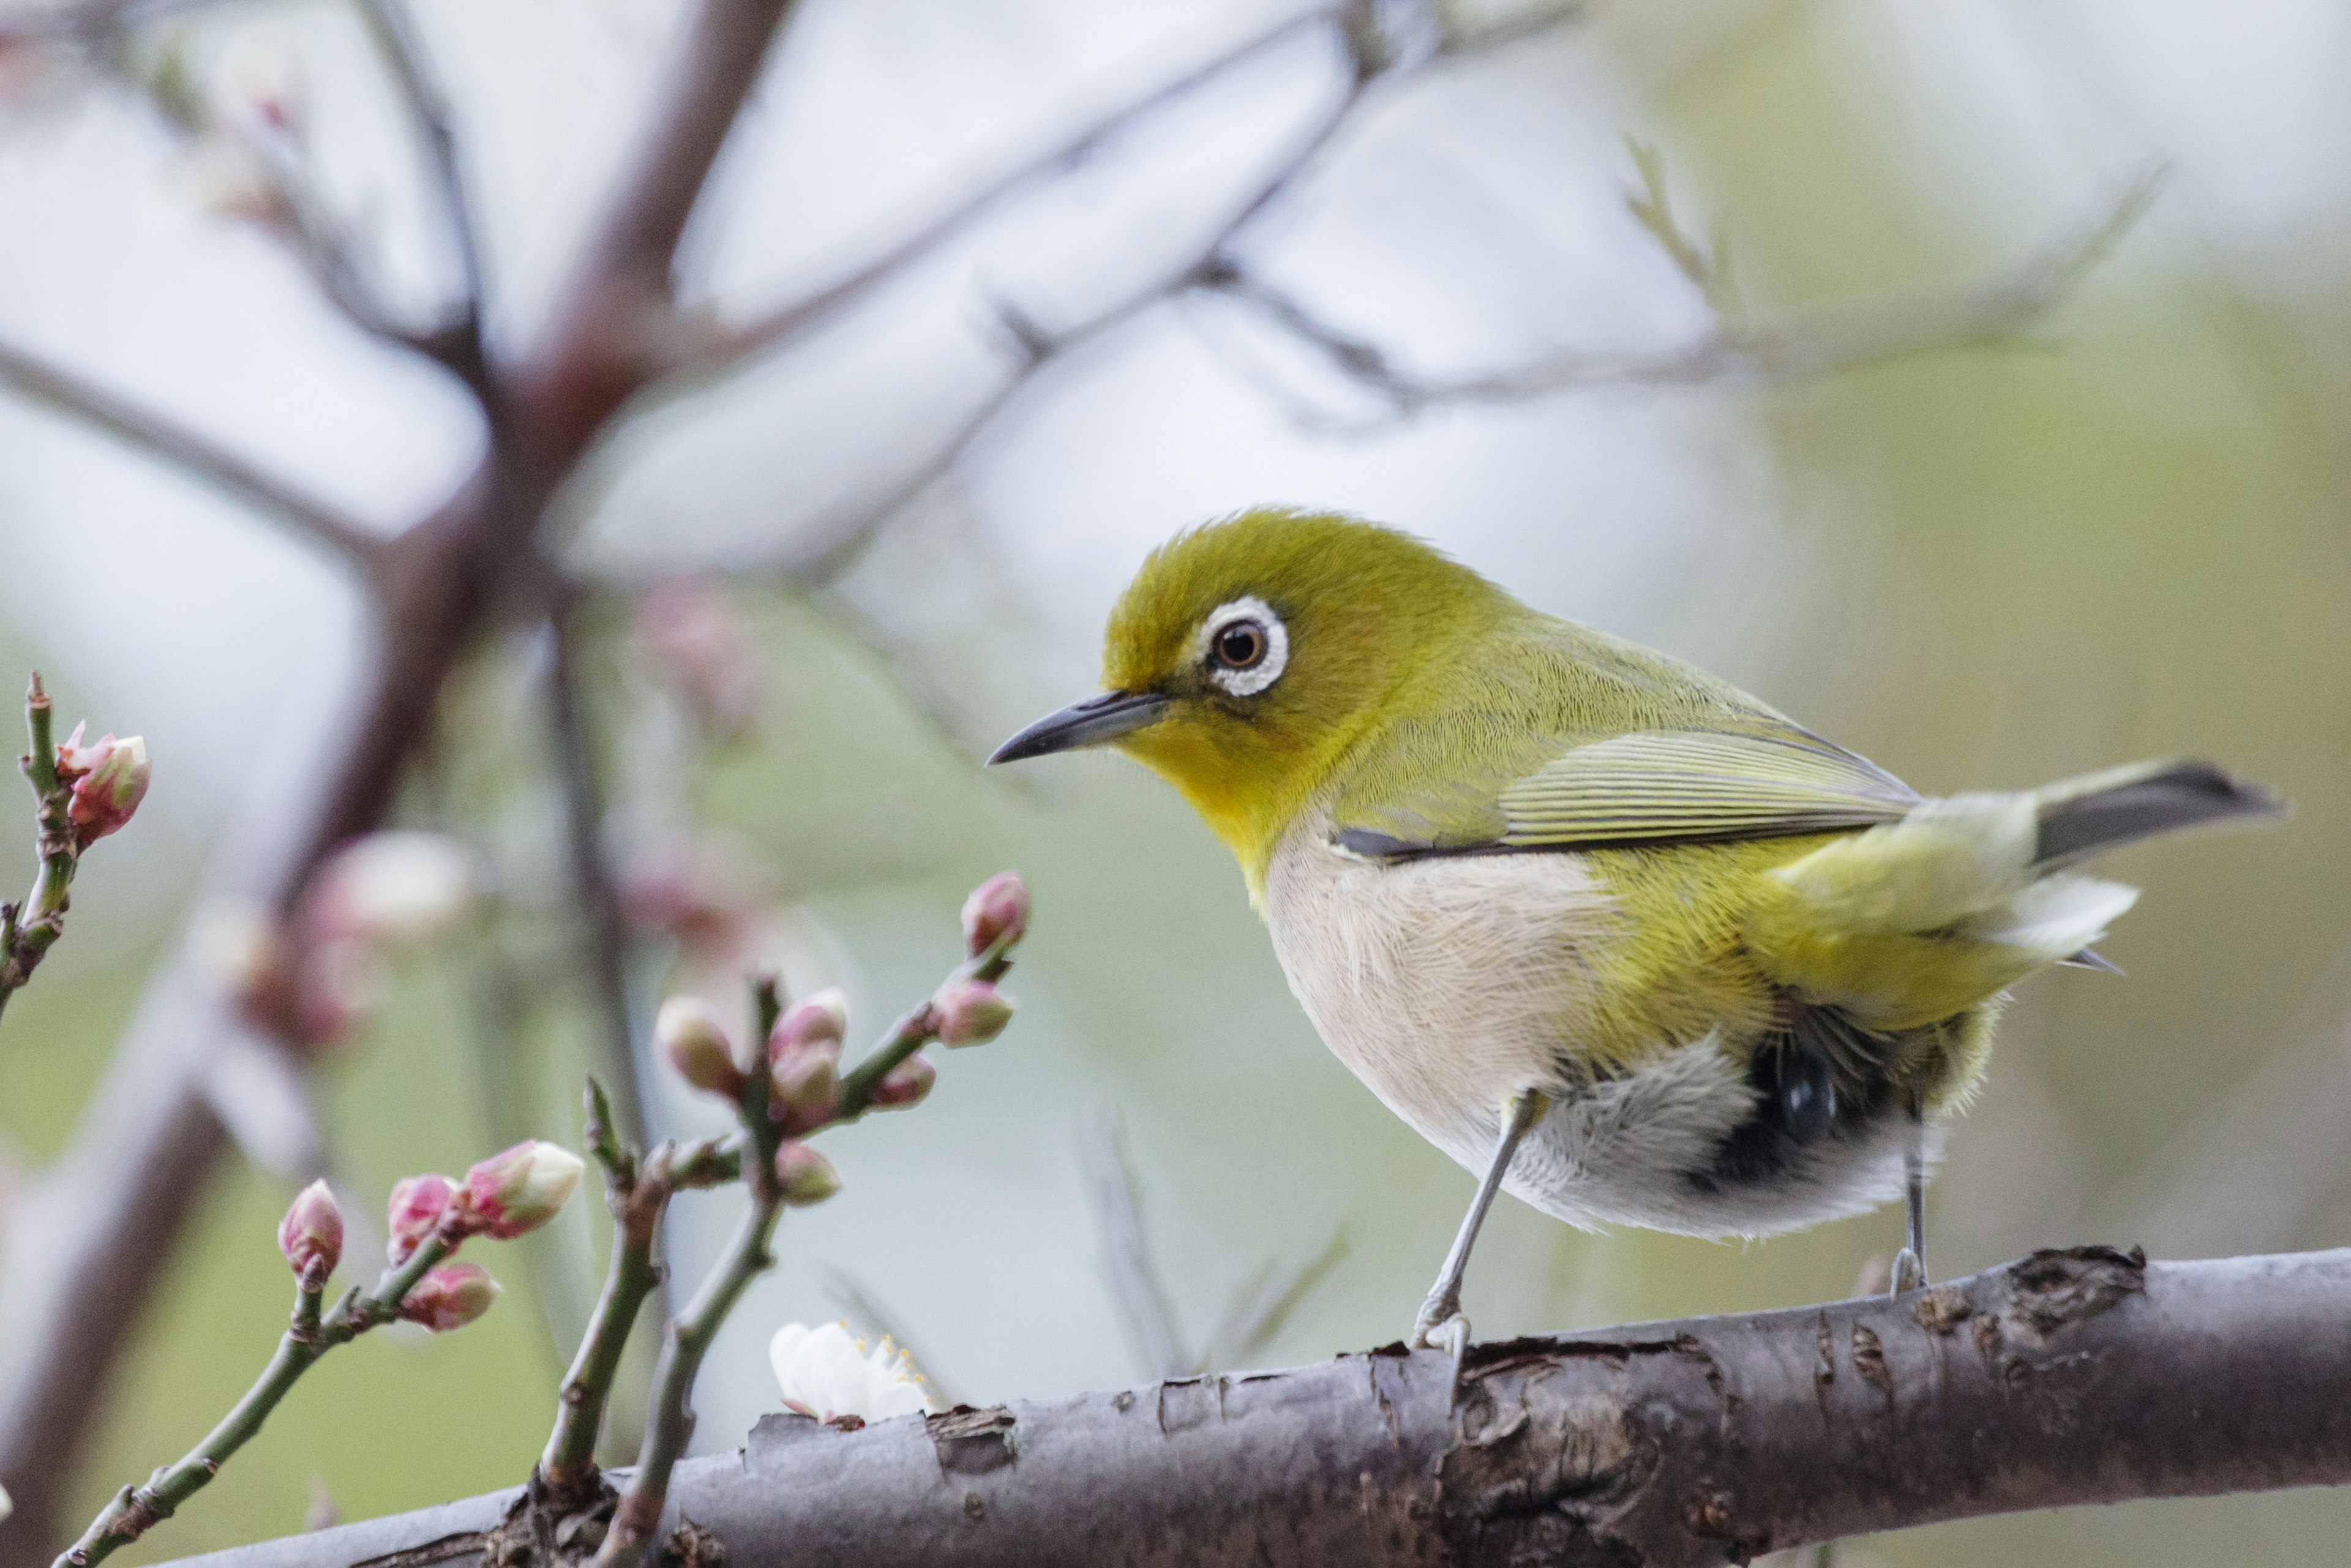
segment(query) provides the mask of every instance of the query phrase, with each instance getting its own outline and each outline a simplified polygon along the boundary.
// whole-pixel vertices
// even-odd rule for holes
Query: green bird
[[[1942,1129],[1979,1083],[2008,988],[2052,964],[2112,968],[2090,949],[2137,893],[2075,869],[2093,854],[2158,831],[2280,811],[2277,798],[2200,761],[2142,762],[2033,790],[1929,798],[1721,680],[1663,654],[1537,611],[1413,537],[1346,517],[1260,508],[1182,534],[1149,556],[1109,617],[1102,692],[1022,729],[990,762],[1110,744],[1171,781],[1235,854],[1294,993],[1330,1048],[1389,1108],[1483,1181],[1411,1336],[1459,1353],[1469,1333],[1458,1294],[1470,1248],[1498,1187],[1579,1227],[1617,1222],[1709,1238],[1767,1236],[1907,1197],[1907,1233],[1894,1288],[1924,1284],[1923,1185]]]

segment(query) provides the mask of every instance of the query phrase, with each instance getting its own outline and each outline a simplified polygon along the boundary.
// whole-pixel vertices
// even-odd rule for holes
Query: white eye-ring
[[[1236,696],[1249,696],[1268,689],[1282,674],[1287,663],[1288,639],[1283,622],[1264,601],[1251,595],[1222,605],[1205,618],[1195,638],[1194,655],[1207,665],[1210,678],[1226,692]]]

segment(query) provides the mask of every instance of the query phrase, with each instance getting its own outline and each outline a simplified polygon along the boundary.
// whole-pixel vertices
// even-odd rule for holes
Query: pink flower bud
[[[402,1178],[392,1188],[387,1218],[389,1260],[395,1265],[406,1260],[439,1226],[449,1209],[455,1187],[446,1176],[429,1173]]]
[[[933,998],[937,1014],[937,1036],[942,1043],[951,1048],[984,1043],[996,1038],[1010,1020],[1014,1009],[1012,1000],[989,983],[968,977],[952,982]]]
[[[282,1220],[277,1238],[280,1249],[298,1277],[311,1286],[323,1282],[339,1263],[343,1243],[343,1222],[326,1182],[319,1179],[298,1193]]]
[[[825,988],[788,1009],[779,1019],[767,1043],[771,1062],[794,1047],[820,1043],[841,1044],[844,1040],[847,1021],[845,998],[838,988]]]
[[[579,1157],[558,1145],[528,1139],[470,1167],[462,1203],[467,1231],[507,1240],[538,1228],[553,1218],[575,1189],[585,1166]]]
[[[842,1183],[830,1162],[820,1152],[805,1144],[787,1141],[778,1146],[775,1158],[775,1172],[785,1204],[794,1207],[804,1207],[823,1201],[840,1191]]]
[[[873,1106],[883,1109],[909,1107],[918,1103],[929,1094],[935,1081],[936,1069],[925,1057],[918,1053],[910,1057],[885,1074],[874,1087],[871,1102]]]
[[[962,920],[968,953],[976,957],[1008,935],[1016,944],[1025,933],[1030,912],[1029,894],[1018,873],[1004,872],[989,878],[971,893],[962,908]]]
[[[836,1040],[817,1039],[786,1046],[775,1053],[771,1063],[771,1115],[779,1123],[788,1137],[809,1134],[836,1120],[840,1106],[840,1061],[842,1045]]]
[[[733,1043],[715,1011],[697,998],[674,997],[663,1003],[654,1025],[654,1041],[674,1070],[692,1087],[730,1098],[737,1097],[742,1090],[743,1075],[735,1061]]]
[[[60,780],[72,786],[68,814],[79,848],[119,830],[130,821],[149,787],[150,766],[142,737],[119,739],[110,732],[89,746],[81,744],[87,725],[78,725],[66,742],[57,747],[56,765]]]
[[[434,1267],[405,1294],[397,1310],[400,1319],[423,1324],[434,1333],[445,1333],[466,1325],[483,1316],[501,1292],[501,1287],[490,1274],[477,1264],[460,1260]]]

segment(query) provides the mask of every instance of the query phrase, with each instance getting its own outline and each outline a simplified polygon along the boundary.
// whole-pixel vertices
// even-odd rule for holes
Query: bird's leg
[[[1468,1258],[1487,1214],[1523,1137],[1549,1106],[1548,1097],[1539,1090],[1526,1089],[1514,1095],[1492,1159],[1447,1256],[1438,1277],[1418,1315],[1409,1343],[1412,1348],[1447,1348],[1458,1366],[1468,1340],[1469,1323],[1460,1310],[1460,1291]]]
[[[1890,1294],[1896,1295],[1928,1283],[1925,1262],[1924,1219],[1925,1173],[1924,1168],[1924,1111],[1922,1096],[1914,1091],[1908,1102],[1909,1140],[1906,1154],[1906,1246],[1897,1255],[1891,1270]]]

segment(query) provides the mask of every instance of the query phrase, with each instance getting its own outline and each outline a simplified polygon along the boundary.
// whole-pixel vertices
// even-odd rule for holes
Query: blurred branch
[[[795,1417],[768,1417],[741,1449],[680,1466],[671,1500],[740,1563],[830,1568],[901,1561],[941,1568],[1175,1562],[1212,1568],[1279,1562],[1489,1568],[1534,1563],[1710,1568],[1812,1542],[1943,1521],[2086,1503],[2351,1482],[2351,1337],[2341,1333],[2351,1250],[2167,1264],[2096,1247],[2043,1252],[1927,1291],[1792,1309],[1645,1324],[1473,1346],[1458,1371],[1445,1353],[1391,1349],[1245,1377],[1202,1378],[839,1431]],[[334,1568],[366,1561],[421,1568],[477,1561],[512,1492],[208,1555],[192,1568]]]
[[[781,346],[942,249],[1010,197],[1080,163],[1113,137],[1253,59],[1335,21],[1347,7],[1344,4],[1322,4],[1264,26],[1141,96],[1102,115],[1077,134],[991,181],[904,238],[834,281],[737,326],[712,334],[680,368],[702,375],[723,370],[745,358]]]
[[[1097,1227],[1116,1307],[1140,1357],[1157,1376],[1184,1376],[1194,1371],[1193,1359],[1182,1349],[1165,1286],[1157,1276],[1143,1233],[1136,1195],[1137,1183],[1124,1140],[1113,1117],[1105,1115],[1086,1128],[1081,1138],[1081,1156],[1090,1185]]]
[[[624,1143],[642,1143],[644,1124],[637,1091],[635,1037],[628,988],[629,932],[619,883],[603,842],[605,810],[594,747],[587,730],[580,645],[581,608],[570,591],[559,588],[547,622],[551,651],[544,690],[564,812],[569,874],[580,905],[576,915],[584,931],[583,969],[595,996],[599,1014],[595,1059],[618,1112],[613,1127]]]
[[[385,550],[383,540],[326,504],[299,493],[262,468],[155,413],[141,408],[31,352],[13,345],[0,344],[0,381],[33,400],[97,427],[250,505],[306,539],[326,547],[368,576],[381,570]]]
[[[956,470],[967,455],[1046,370],[1195,284],[1202,273],[1218,268],[1218,256],[1240,239],[1264,212],[1305,177],[1379,79],[1358,70],[1266,167],[1200,243],[1145,287],[1074,325],[1049,328],[1009,301],[996,301],[998,328],[1012,361],[1008,377],[976,403],[949,433],[878,499],[808,528],[793,537],[790,557],[779,566],[781,574],[805,587],[827,587],[852,568],[876,534],[909,503]],[[1335,13],[1316,13],[1324,21]]]
[[[1659,350],[1570,351],[1548,355],[1517,369],[1452,378],[1418,376],[1399,367],[1383,348],[1323,319],[1301,301],[1241,267],[1228,264],[1203,273],[1194,287],[1231,298],[1320,354],[1338,371],[1372,392],[1387,406],[1384,415],[1364,422],[1302,416],[1311,427],[1349,432],[1374,429],[1447,404],[1512,402],[1586,387],[1782,381],[1818,375],[1944,349],[2003,341],[2022,336],[2064,302],[2147,209],[2168,172],[2166,164],[2144,172],[2083,232],[2043,250],[1997,280],[1971,289],[1932,291],[1819,308],[1772,327],[1723,319],[1691,342]],[[1660,207],[1645,222],[1701,291],[1719,290],[1720,261],[1693,252]]]
[[[204,892],[261,896],[282,912],[295,906],[312,872],[338,844],[381,823],[411,762],[428,740],[439,695],[463,653],[538,574],[533,549],[549,502],[655,365],[644,347],[671,323],[666,279],[677,238],[788,8],[789,0],[700,0],[684,23],[683,46],[639,153],[591,239],[503,419],[493,419],[484,463],[447,500],[380,551],[378,644],[329,727],[274,747],[270,767],[256,768]],[[205,1093],[204,1062],[217,1040],[242,1026],[181,961],[154,981],[57,1163],[20,1197],[0,1257],[0,1476],[17,1509],[0,1538],[0,1568],[31,1568],[57,1530],[100,1391],[227,1143]],[[379,553],[302,506],[304,530],[365,559]],[[270,491],[251,471],[209,459],[199,469],[243,492]],[[120,432],[156,444],[141,420]]]
[[[407,0],[361,0],[360,9],[425,147],[434,183],[460,268],[460,301],[455,319],[416,339],[417,346],[459,376],[495,417],[496,396],[483,332],[485,293],[479,243],[446,98],[433,75]]]

